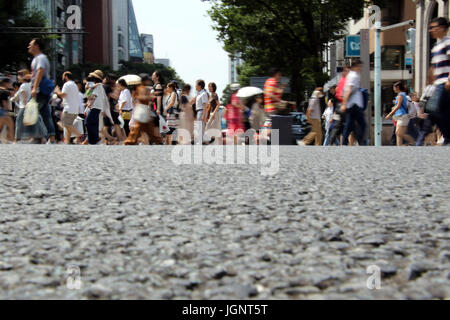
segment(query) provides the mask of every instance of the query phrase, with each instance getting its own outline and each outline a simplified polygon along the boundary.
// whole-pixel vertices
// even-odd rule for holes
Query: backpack
[[[417,110],[414,104],[414,103],[408,95],[408,97],[407,104],[408,114],[410,118],[416,118],[417,116]]]
[[[369,91],[366,89],[361,88],[360,90],[362,94],[363,100],[363,105],[362,107],[363,111],[367,110],[369,104],[370,96]]]

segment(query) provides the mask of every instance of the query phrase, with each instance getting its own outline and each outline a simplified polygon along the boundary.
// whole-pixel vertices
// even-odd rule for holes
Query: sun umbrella
[[[258,95],[265,93],[260,88],[254,87],[246,87],[241,89],[240,89],[237,94],[237,97],[242,98],[247,98]]]
[[[122,77],[118,80],[125,80],[128,86],[138,85],[142,83],[142,78],[136,75],[127,75]]]

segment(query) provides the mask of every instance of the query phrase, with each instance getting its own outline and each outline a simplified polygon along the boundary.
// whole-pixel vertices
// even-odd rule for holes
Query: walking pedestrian
[[[321,107],[320,100],[324,97],[323,88],[317,88],[312,95],[311,99],[309,100],[309,104],[306,115],[308,123],[312,126],[311,131],[303,140],[298,142],[299,145],[304,146],[310,145],[313,143],[317,146],[322,146],[323,142],[323,135],[321,119],[322,114],[321,111]]]
[[[360,90],[360,73],[363,65],[360,60],[356,60],[352,65],[351,69],[347,77],[344,93],[343,101],[341,107],[341,112],[346,114],[346,120],[343,135],[343,145],[348,147],[350,135],[353,131],[360,146],[364,145],[364,137],[366,126],[365,114],[363,110],[364,106],[363,96]],[[358,127],[354,124],[357,123]]]
[[[234,140],[232,141],[227,141],[227,144],[231,143],[237,145],[241,136],[244,132],[243,113],[245,107],[241,101],[237,94],[240,89],[240,84],[233,84],[231,87],[232,92],[231,103],[227,106],[225,111],[224,118],[227,120],[228,130],[227,136]]]
[[[191,86],[187,83],[182,89],[181,100],[180,111],[181,109],[180,118],[180,128],[187,131],[190,135],[189,134],[190,140],[185,142],[183,136],[179,136],[179,144],[187,145],[191,144],[194,136],[194,122],[195,120],[193,106],[191,102],[190,91],[191,93]]]
[[[270,72],[271,77],[265,82],[264,90],[265,110],[266,116],[269,118],[276,113],[277,106],[282,102],[282,91],[279,83],[282,77],[282,72],[274,67]]]
[[[330,142],[339,141],[342,135],[345,127],[346,117],[345,112],[341,112],[340,108],[343,101],[344,96],[344,92],[347,80],[347,77],[350,71],[350,67],[346,65],[343,69],[338,85],[336,89],[336,96],[335,94],[336,102],[335,111],[333,117],[333,127],[331,131],[330,138]]]
[[[406,93],[406,88],[402,82],[398,82],[394,84],[393,89],[397,96],[393,110],[386,116],[386,120],[389,120],[392,116],[396,122],[396,136],[397,146],[404,146],[404,140],[407,140],[409,144],[415,145],[414,139],[407,134],[407,131],[410,120],[408,109],[408,99]]]
[[[9,78],[4,78],[0,80],[0,134],[2,131],[4,126],[7,125],[7,138],[8,142],[13,143],[14,141],[14,123],[12,118],[7,114],[12,111],[12,106],[10,101],[11,95],[10,84],[11,82]]]
[[[419,134],[418,138],[416,142],[416,146],[424,146],[426,141],[430,142],[431,141],[430,137],[433,133],[433,123],[429,116],[425,112],[425,108],[428,102],[433,95],[435,90],[433,72],[430,72],[428,76],[428,85],[424,90],[422,95],[420,99],[420,108],[418,113],[419,123]],[[436,141],[430,143],[434,145]]]
[[[197,95],[191,103],[195,104],[196,116],[196,121],[195,125],[196,129],[194,135],[197,134],[195,141],[201,145],[204,141],[204,132],[207,119],[205,117],[205,113],[208,105],[209,99],[209,95],[205,89],[206,85],[204,80],[198,80],[196,83],[196,87]]]
[[[30,55],[31,53],[34,57],[31,64],[32,80],[32,87],[31,96],[37,100],[39,111],[47,130],[47,136],[50,144],[56,144],[56,132],[50,104],[49,104],[51,97],[50,83],[50,64],[46,55],[42,53],[45,48],[42,40],[38,38],[34,38],[30,43],[28,48]]]
[[[109,105],[107,97],[102,84],[104,74],[101,70],[97,70],[89,74],[88,79],[88,85],[89,89],[87,93],[88,99],[87,108],[88,106],[88,113],[85,121],[88,134],[88,143],[91,145],[97,145],[100,141],[99,132],[102,128],[100,126],[100,118],[106,115],[111,118],[109,110]]]
[[[439,128],[444,138],[443,145],[450,145],[450,38],[448,35],[449,23],[447,19],[441,17],[433,20],[430,25],[430,33],[432,38],[437,40],[437,41],[432,50],[432,67],[435,78],[435,91],[432,97],[427,104],[427,113],[429,113],[430,118]]]
[[[18,91],[15,95],[12,100],[17,104],[18,110],[15,123],[16,130],[15,131],[15,138],[16,142],[19,141],[31,139],[35,139],[39,141],[46,137],[47,132],[41,116],[38,116],[38,120],[35,125],[29,126],[25,126],[23,122],[26,105],[30,101],[31,97],[31,75],[29,71],[25,69],[18,71],[18,79],[21,84]]]
[[[207,124],[205,130],[206,132],[205,139],[211,141],[216,138],[208,135],[208,130],[221,131],[221,125],[220,106],[220,102],[219,97],[217,93],[217,85],[213,82],[208,84],[208,89],[210,93],[209,97],[209,101],[206,112],[207,116],[206,115]]]
[[[175,84],[173,83],[169,83],[166,88],[168,96],[167,100],[165,102],[164,113],[164,117],[165,117],[170,131],[166,135],[166,145],[172,145],[172,136],[179,127],[179,100]]]
[[[124,128],[126,136],[128,136],[130,132],[130,123],[132,116],[133,107],[133,103],[131,93],[125,80],[121,78],[118,82],[118,86],[120,91],[120,94],[118,102],[119,108],[119,112],[124,122]]]
[[[334,102],[331,100],[328,101],[328,106],[324,113],[322,117],[325,122],[326,138],[325,136],[324,146],[328,146],[332,143],[330,139],[332,128],[333,120],[333,116],[335,109]]]
[[[151,104],[152,98],[150,88],[143,85],[138,85],[135,90],[135,98],[136,104],[134,112],[134,120],[135,124],[132,128],[130,133],[127,139],[124,143],[124,145],[137,145],[139,140],[143,134],[147,134],[149,139],[149,144],[162,144],[162,139],[160,135],[154,133],[160,131],[155,131],[155,127],[154,118],[157,116]]]
[[[61,118],[62,124],[65,130],[64,133],[64,141],[66,144],[70,144],[72,135],[76,136],[75,144],[80,144],[81,134],[74,126],[75,119],[78,117],[80,106],[78,85],[73,81],[73,77],[72,73],[67,71],[63,74],[62,78],[64,83],[62,90],[58,87],[56,87],[55,92],[58,97],[63,100],[64,109]]]

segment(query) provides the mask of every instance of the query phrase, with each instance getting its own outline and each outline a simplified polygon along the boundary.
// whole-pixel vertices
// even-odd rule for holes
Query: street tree
[[[34,10],[27,9],[25,5],[26,0],[15,0],[13,1],[0,1],[0,26],[1,30],[0,53],[0,71],[7,72],[14,72],[21,68],[28,66],[30,62],[30,56],[28,53],[27,46],[32,38],[38,36],[38,34],[26,33],[28,34],[18,34],[6,33],[7,28],[12,28],[16,27],[25,28],[29,27],[38,28],[42,28],[46,26],[46,20],[42,13]]]
[[[322,53],[329,42],[342,38],[345,27],[348,21],[353,18],[357,19],[362,16],[365,0],[213,0],[209,14],[214,22],[213,27],[218,33],[218,39],[223,42],[224,49],[231,54],[240,53],[243,59],[251,66],[266,73],[272,67],[280,68],[286,76],[291,77],[291,86],[297,102],[303,101],[305,90],[311,90],[313,86],[322,85],[329,77],[323,73]]]

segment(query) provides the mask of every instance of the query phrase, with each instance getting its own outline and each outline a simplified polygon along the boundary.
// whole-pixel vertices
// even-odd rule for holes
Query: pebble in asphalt
[[[312,148],[280,147],[280,172],[274,176],[262,176],[257,166],[201,165],[175,166],[171,160],[171,147],[105,147],[1,145],[0,153],[0,299],[439,299],[450,298],[450,148]],[[381,290],[368,290],[369,266],[378,266],[381,277]],[[75,280],[78,270],[81,278],[79,290],[68,289],[68,279]],[[75,266],[75,273],[68,275],[68,266]]]

